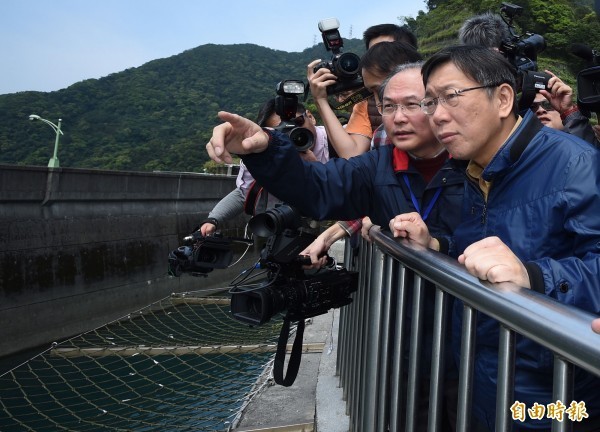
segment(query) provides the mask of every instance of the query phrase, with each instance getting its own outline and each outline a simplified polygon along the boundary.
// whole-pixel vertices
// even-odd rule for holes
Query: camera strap
[[[358,91],[349,96],[349,97],[340,103],[332,107],[333,110],[340,110],[348,108],[358,103],[370,98],[373,94],[367,89],[363,87]]]
[[[259,197],[264,189],[255,181],[253,181],[247,193],[246,198],[244,205],[244,212],[250,216],[254,216]]]
[[[287,387],[291,386],[295,380],[297,376],[300,364],[302,353],[302,349],[303,335],[305,327],[305,322],[303,318],[298,321],[295,339],[293,345],[285,378],[283,376],[283,372],[290,327],[290,320],[285,317],[278,341],[277,351],[275,356],[273,374],[275,382],[280,385]]]

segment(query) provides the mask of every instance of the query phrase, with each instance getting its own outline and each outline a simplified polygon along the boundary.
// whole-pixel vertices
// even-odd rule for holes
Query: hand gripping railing
[[[429,394],[428,431],[439,431],[441,426],[446,344],[446,322],[450,313],[448,304],[453,296],[464,301],[461,353],[459,369],[456,431],[463,432],[470,431],[471,393],[475,347],[476,311],[480,311],[500,322],[499,364],[496,409],[496,431],[511,431],[513,423],[510,407],[514,403],[513,392],[515,360],[515,334],[521,334],[554,352],[553,400],[570,401],[573,395],[572,377],[574,364],[600,377],[600,336],[592,332],[590,325],[593,315],[577,308],[562,304],[547,296],[509,283],[494,284],[477,280],[453,259],[433,251],[413,246],[406,240],[397,240],[377,230],[371,230],[372,244],[363,240],[354,258],[348,242],[346,249],[346,266],[360,272],[359,287],[352,304],[341,309],[337,368],[350,420],[351,431],[416,431],[419,417],[418,403],[424,374],[428,376]],[[422,342],[426,280],[435,284],[431,349]],[[552,431],[571,431],[573,422],[567,420],[562,422],[553,420]],[[423,352],[429,348],[431,352],[424,359]]]

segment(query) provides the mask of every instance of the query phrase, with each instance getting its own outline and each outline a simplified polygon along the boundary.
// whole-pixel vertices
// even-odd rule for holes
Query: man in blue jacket
[[[229,162],[232,153],[239,154],[247,167],[257,180],[283,201],[294,206],[304,215],[318,220],[337,219],[356,219],[368,215],[376,225],[386,226],[393,215],[416,210],[415,201],[422,212],[428,211],[429,219],[443,232],[450,230],[457,224],[464,183],[461,173],[444,164],[448,159],[448,154],[432,134],[427,118],[419,107],[425,91],[420,76],[420,64],[400,65],[394,83],[402,86],[388,103],[389,115],[396,119],[389,124],[395,124],[393,143],[349,159],[334,159],[325,164],[305,162],[298,158],[288,137],[271,129],[262,129],[251,121],[234,114],[220,112],[218,117],[227,122],[215,127],[211,141],[206,146],[210,157],[217,162]],[[416,167],[419,160],[435,158],[442,161],[426,182]]]
[[[386,226],[394,215],[408,211],[419,211],[434,232],[451,232],[459,221],[464,182],[462,174],[450,166],[448,154],[432,133],[427,117],[421,109],[420,102],[424,95],[424,88],[421,76],[421,63],[400,65],[382,87],[380,110],[383,116],[386,130],[393,143],[351,158],[331,160],[325,164],[304,162],[297,157],[287,136],[268,129],[264,130],[248,120],[228,113],[219,113],[220,118],[228,122],[216,127],[206,150],[215,161],[227,161],[231,153],[241,154],[244,162],[256,179],[278,197],[297,208],[302,214],[318,219],[353,219],[369,216],[376,225]],[[452,401],[456,388],[452,373],[455,369],[449,354],[446,372],[446,399]],[[427,394],[420,401],[419,416],[416,420],[419,430],[427,428]],[[451,430],[456,404],[447,403],[446,408],[447,421],[445,430]],[[426,314],[432,316],[433,290],[426,290]],[[424,334],[430,348],[432,335],[431,320],[425,319]],[[312,263],[318,262],[318,254],[311,254]],[[424,358],[431,357],[430,349],[425,348]],[[422,393],[427,393],[429,387],[424,384]]]
[[[502,56],[486,48],[473,46],[458,46],[443,49],[427,60],[422,71],[427,93],[421,104],[438,139],[464,168],[467,182],[464,198],[462,221],[447,240],[432,237],[418,214],[414,213],[398,216],[389,223],[394,235],[411,239],[436,250],[446,250],[478,278],[492,282],[511,282],[596,314],[600,311],[600,151],[575,136],[542,126],[531,111],[522,118],[518,116],[515,101],[515,81],[510,66]],[[494,431],[499,323],[480,313],[477,318],[477,340],[473,388],[474,414],[485,429]],[[529,339],[518,337],[516,346],[515,399],[531,408],[535,403],[547,406],[552,400],[553,355]],[[589,417],[573,424],[575,431],[595,431],[600,429],[600,378],[576,368],[574,375],[574,401],[585,403]],[[515,430],[550,430],[550,417],[539,420],[527,417],[524,422],[515,422]],[[459,349],[462,306],[460,301],[455,301],[453,325],[456,337],[454,348]],[[568,408],[571,401],[562,401]]]

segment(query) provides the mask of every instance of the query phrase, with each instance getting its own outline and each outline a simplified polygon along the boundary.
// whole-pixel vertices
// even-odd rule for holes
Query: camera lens
[[[290,131],[289,136],[292,142],[298,151],[305,151],[311,148],[313,144],[313,134],[308,129],[304,128],[295,128]]]
[[[356,54],[352,53],[342,53],[338,59],[336,65],[337,75],[341,77],[352,77],[359,73],[360,58]]]
[[[263,213],[258,214],[251,218],[249,222],[249,229],[256,235],[262,237],[267,237],[281,233],[287,229],[295,229],[301,225],[300,215],[298,215],[290,206],[281,204]]]

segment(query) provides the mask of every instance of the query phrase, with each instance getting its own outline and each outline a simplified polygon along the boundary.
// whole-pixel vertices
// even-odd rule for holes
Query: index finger
[[[225,162],[229,163],[233,162],[231,156],[225,147],[225,138],[231,129],[231,124],[226,122],[217,126],[213,130],[213,135],[209,141],[206,145],[207,152],[210,158],[216,162],[221,163]]]

